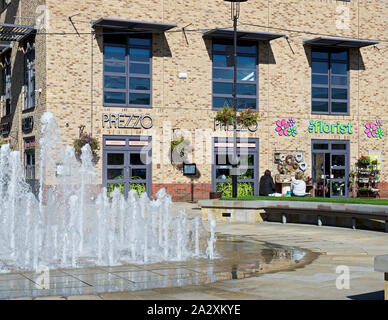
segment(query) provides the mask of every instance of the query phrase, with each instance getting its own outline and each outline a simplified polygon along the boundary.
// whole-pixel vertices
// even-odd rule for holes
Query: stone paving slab
[[[218,282],[206,282],[196,285],[194,281],[188,282],[175,280],[178,287],[172,288],[148,288],[145,283],[138,283],[136,292],[129,288],[127,292],[102,292],[106,287],[95,287],[77,288],[79,293],[68,292],[68,294],[58,296],[70,299],[87,299],[132,300],[139,299],[143,300],[180,299],[200,300],[213,299],[275,299],[284,300],[303,299],[368,299],[372,298],[379,299],[385,296],[380,294],[384,287],[382,273],[374,271],[374,257],[388,252],[388,237],[387,233],[364,230],[356,230],[324,226],[320,227],[309,225],[290,224],[284,225],[278,223],[267,222],[259,224],[240,224],[218,223],[217,228],[218,233],[233,235],[279,244],[285,244],[322,253],[319,257],[309,264],[297,269],[266,274],[262,274],[255,277],[233,280],[224,279],[220,278]],[[128,273],[139,268],[145,271],[152,271],[167,278],[173,273],[174,267],[162,263],[154,266],[132,266],[132,270],[117,268],[98,268],[98,273],[107,274]],[[350,271],[350,290],[337,290],[335,283],[337,275],[336,268],[340,265],[348,266]],[[205,273],[206,266],[199,265],[185,269],[186,275],[192,272]],[[26,289],[24,297],[20,295],[14,298],[24,299],[30,299]],[[77,271],[64,271],[68,275],[77,276]],[[200,215],[196,210],[188,210],[189,215]],[[21,279],[17,277],[12,280]]]

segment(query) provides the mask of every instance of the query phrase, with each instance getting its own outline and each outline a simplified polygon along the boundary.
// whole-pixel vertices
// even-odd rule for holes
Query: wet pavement
[[[9,280],[16,280],[15,285],[11,287],[6,275],[0,282],[0,293],[3,299],[18,290],[18,299],[89,300],[182,300],[276,299],[285,300],[301,299],[305,300],[326,299],[332,300],[341,299],[363,300],[368,299],[384,300],[384,285],[382,273],[374,272],[374,256],[388,253],[388,234],[380,232],[303,224],[286,224],[267,222],[259,224],[225,223],[218,223],[216,229],[218,238],[221,234],[235,236],[236,241],[248,240],[246,254],[250,272],[245,271],[245,262],[238,259],[237,273],[232,273],[235,269],[231,263],[227,272],[221,272],[225,264],[220,260],[214,262],[212,274],[216,273],[216,281],[209,276],[207,267],[203,265],[203,261],[191,262],[184,266],[161,264],[157,265],[104,268],[97,268],[93,270],[94,278],[86,279],[91,270],[83,274],[83,280],[75,280],[81,287],[70,287],[65,295],[53,290],[48,297],[44,297],[44,290],[37,290],[32,282],[33,289],[29,291],[25,276],[20,274],[9,276]],[[300,261],[298,265],[287,259],[280,263],[276,258],[272,259],[272,271],[266,270],[265,255],[256,259],[261,261],[262,270],[252,267],[251,248],[252,242],[256,245],[263,244],[263,241],[280,246],[287,246],[304,249],[318,255],[309,264]],[[102,282],[110,274],[117,278],[116,273],[120,273],[120,279],[131,279],[131,272],[151,271],[157,277],[178,286],[146,288],[143,281],[130,285],[144,290],[135,290],[123,286],[124,291],[97,293],[94,285],[87,282],[100,277]],[[339,266],[346,266],[349,270],[349,289],[338,289],[335,282],[340,274],[336,271]],[[190,217],[200,214],[196,204],[175,204],[174,211],[186,207]],[[84,272],[80,270],[64,275],[65,270],[51,275],[72,277],[67,279],[69,284]],[[209,282],[196,283],[196,277],[201,275]],[[39,296],[32,298],[31,291],[39,292]],[[58,283],[63,283],[63,289],[69,286],[58,278]],[[241,253],[238,249],[233,251],[235,257]],[[181,270],[181,276],[176,276],[176,269]],[[120,281],[119,285],[128,285],[127,281]],[[240,277],[248,272],[249,277]],[[237,274],[237,279],[233,279],[233,274]],[[108,290],[102,285],[101,290]],[[217,249],[221,242],[219,238]],[[97,276],[102,273],[106,276]]]
[[[77,269],[50,270],[46,273],[23,272],[0,274],[0,299],[11,299],[25,297],[35,298],[49,296],[97,295],[102,293],[117,292],[130,292],[162,288],[184,287],[190,285],[200,286],[220,281],[252,277],[263,273],[274,272],[302,266],[312,261],[318,256],[310,252],[285,246],[274,245],[259,241],[233,236],[226,236],[218,235],[216,253],[217,259],[209,260],[205,258],[191,260],[184,262],[167,262],[144,265],[132,265],[109,267],[96,267]]]

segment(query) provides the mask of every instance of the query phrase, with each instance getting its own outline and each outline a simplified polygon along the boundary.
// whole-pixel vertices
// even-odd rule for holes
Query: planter
[[[222,197],[222,193],[220,192],[210,192],[210,199],[220,199]]]

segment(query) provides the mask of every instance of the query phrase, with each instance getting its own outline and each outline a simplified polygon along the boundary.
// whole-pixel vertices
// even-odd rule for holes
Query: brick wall
[[[201,174],[196,182],[199,187],[195,194],[200,198],[210,191],[211,177],[211,144],[204,147],[205,160],[198,161],[200,139],[196,134],[199,130],[206,129],[206,137],[232,136],[231,132],[213,131],[213,122],[216,112],[212,110],[212,77],[211,40],[203,40],[202,30],[220,27],[231,27],[229,4],[221,0],[203,1],[163,0],[114,0],[100,0],[97,7],[95,0],[39,1],[21,1],[28,9],[8,14],[8,20],[12,15],[37,16],[34,10],[37,5],[45,2],[50,11],[50,23],[49,34],[39,36],[39,58],[41,62],[37,68],[37,88],[43,86],[41,109],[52,111],[57,116],[59,127],[63,135],[63,144],[71,145],[74,139],[78,137],[78,126],[82,124],[102,141],[102,135],[136,135],[153,136],[152,180],[154,187],[164,185],[171,189],[176,198],[191,198],[191,184],[171,163],[168,158],[171,135],[170,129],[178,128],[186,130],[194,147],[192,156]],[[363,132],[365,123],[379,119],[388,127],[388,73],[388,50],[371,46],[359,49],[350,49],[350,116],[311,115],[311,89],[310,48],[303,45],[303,40],[325,35],[366,39],[388,39],[385,18],[388,16],[384,1],[354,1],[346,2],[331,0],[302,1],[298,0],[256,0],[243,3],[238,28],[243,30],[286,33],[290,39],[280,38],[270,42],[259,42],[258,89],[259,110],[262,114],[258,131],[246,135],[259,139],[259,177],[267,169],[273,170],[273,153],[275,149],[296,149],[305,151],[305,160],[309,165],[306,174],[311,176],[311,139],[346,139],[350,141],[350,165],[354,164],[359,156],[369,150],[380,150],[382,155],[381,181],[388,181],[387,135],[382,139],[369,139]],[[103,67],[102,38],[90,35],[90,22],[102,17],[178,24],[177,32],[153,35],[152,86],[152,109],[130,108],[107,108],[102,105]],[[150,114],[154,119],[154,127],[149,130],[102,128],[102,114],[111,112]],[[353,135],[322,134],[308,133],[307,129],[310,120],[322,120],[329,123],[353,123]],[[294,117],[299,133],[294,137],[279,137],[274,129],[276,120]],[[342,10],[349,12],[349,25],[344,27],[337,24]],[[96,166],[99,176],[95,183],[102,183],[102,160]],[[15,128],[20,128],[21,97],[18,101],[19,118],[15,117]],[[80,13],[73,19],[79,36],[67,17]],[[179,72],[187,72],[187,79],[178,79]],[[184,34],[179,29],[190,24],[189,31]],[[38,134],[39,113],[36,113],[36,134]],[[22,135],[15,133],[21,147]],[[179,192],[172,189],[180,184]]]
[[[161,188],[165,188],[168,194],[172,196],[173,201],[192,201],[190,200],[196,201],[205,199],[209,199],[209,195],[211,191],[211,183],[205,184],[197,183],[189,184],[152,184],[152,193],[154,198],[156,194]]]

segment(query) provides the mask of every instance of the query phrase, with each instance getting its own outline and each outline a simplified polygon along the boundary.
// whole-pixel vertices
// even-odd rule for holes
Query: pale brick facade
[[[201,128],[207,130],[204,136],[221,137],[227,134],[213,129],[216,111],[212,110],[212,40],[202,38],[202,30],[232,27],[229,5],[222,0],[198,1],[165,0],[161,1],[111,1],[105,0],[59,1],[13,1],[0,17],[2,22],[32,25],[32,20],[15,20],[14,16],[37,16],[36,9],[37,5],[46,5],[49,13],[49,28],[36,34],[36,88],[43,88],[42,93],[37,93],[36,107],[31,113],[35,120],[34,131],[28,134],[39,139],[39,118],[43,111],[51,111],[56,115],[65,144],[71,144],[78,135],[78,126],[82,124],[102,143],[104,135],[137,136],[152,136],[152,175],[153,193],[163,186],[178,199],[190,199],[191,180],[168,161],[171,129],[187,130],[193,146],[193,160],[197,162],[200,177],[194,181],[195,198],[207,198],[211,190],[212,174],[212,150],[209,142],[206,149],[207,163],[198,162],[199,143],[195,138]],[[387,25],[388,7],[384,1],[287,0],[275,1],[251,0],[241,5],[240,30],[282,33],[288,35],[288,42],[284,37],[268,42],[258,41],[258,110],[260,114],[259,129],[247,136],[259,139],[259,177],[268,168],[273,171],[273,154],[275,150],[304,150],[307,167],[306,175],[311,176],[311,139],[350,140],[349,166],[355,163],[361,154],[367,154],[369,150],[381,150],[381,189],[388,189],[387,135],[383,139],[369,138],[364,134],[365,123],[380,120],[385,129],[388,123],[388,92]],[[96,36],[91,34],[91,21],[107,18],[178,24],[167,33],[155,33],[152,38],[152,109],[103,107],[103,41],[98,29]],[[311,47],[303,44],[303,40],[316,38],[320,36],[343,37],[380,41],[378,45],[349,49],[349,115],[319,115],[311,113]],[[103,113],[144,113],[153,117],[153,129],[102,128]],[[15,72],[12,93],[11,137],[23,155],[23,138],[27,137],[21,130],[22,90],[17,89],[21,82]],[[317,134],[308,132],[309,120],[321,120],[326,123],[352,123],[353,134]],[[292,117],[296,122],[298,133],[295,137],[279,136],[275,131],[275,121]],[[13,67],[22,78],[23,72],[17,61],[18,45],[12,48]],[[98,184],[102,185],[103,163],[102,144],[96,169],[99,173]],[[341,20],[342,12],[349,13],[349,25]],[[77,15],[73,19],[78,35],[67,17]],[[178,73],[187,73],[187,79],[179,79]],[[164,141],[159,148],[158,140]],[[187,32],[181,29],[188,25]]]

